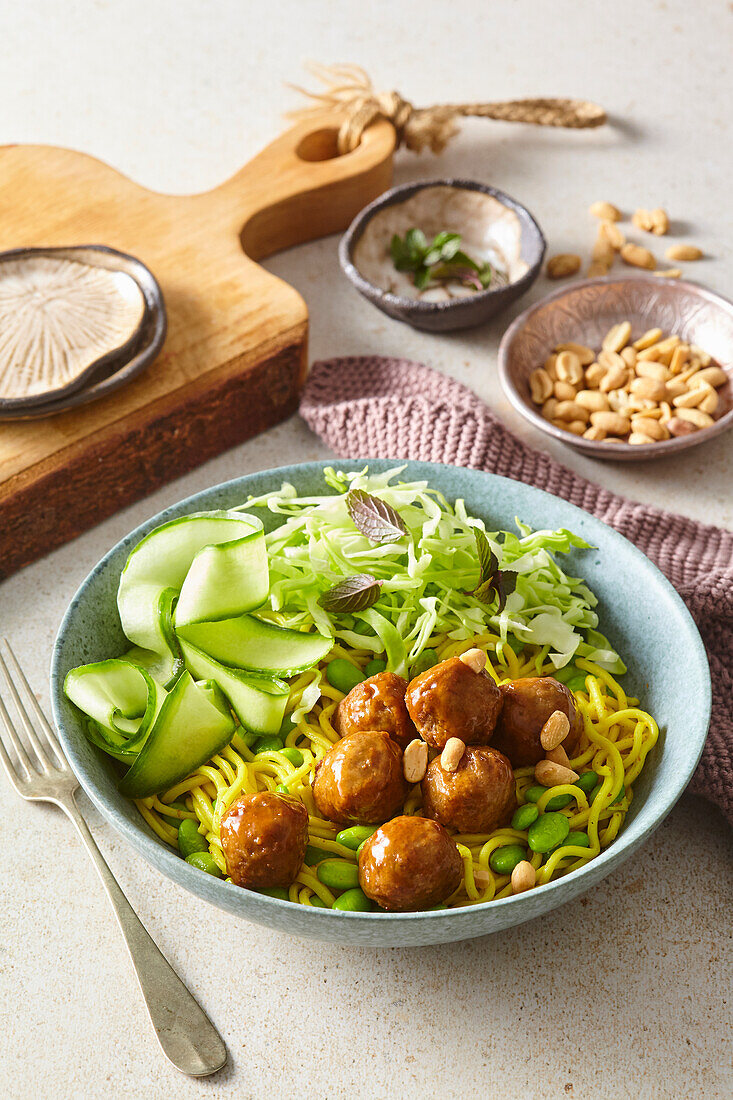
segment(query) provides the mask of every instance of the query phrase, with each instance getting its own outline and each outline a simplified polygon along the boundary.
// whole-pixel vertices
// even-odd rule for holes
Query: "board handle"
[[[364,132],[360,145],[351,152],[339,155],[337,151],[337,134],[342,118],[336,114],[298,124],[283,134],[216,190],[232,221],[230,227],[238,233],[243,250],[251,259],[258,261],[278,251],[314,239],[344,230],[361,209],[390,186],[392,176],[392,162],[395,145],[395,130],[389,122],[379,121]]]

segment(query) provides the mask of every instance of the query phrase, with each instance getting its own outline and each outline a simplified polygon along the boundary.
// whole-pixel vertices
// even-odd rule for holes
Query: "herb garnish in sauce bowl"
[[[430,284],[439,285],[449,281],[458,282],[477,291],[489,288],[494,272],[490,262],[479,264],[460,249],[461,237],[457,232],[441,231],[429,242],[420,228],[410,228],[403,238],[394,233],[391,241],[390,252],[394,266],[399,271],[412,273],[414,286],[422,290]]]

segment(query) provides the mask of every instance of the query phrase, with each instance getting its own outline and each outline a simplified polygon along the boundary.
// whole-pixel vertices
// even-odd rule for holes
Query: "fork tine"
[[[27,698],[36,717],[44,732],[49,744],[61,766],[66,766],[66,759],[52,726],[47,719],[26,677],[22,670],[15,654],[7,638],[2,639],[6,648],[17,678],[24,687]]]
[[[20,791],[21,778],[19,775],[16,767],[11,760],[0,734],[0,762],[3,766],[10,782],[17,791]]]
[[[20,763],[28,778],[38,774],[32,767],[28,753],[17,735],[16,731],[1,697],[0,698],[0,724],[4,727]],[[3,753],[2,758],[11,780],[15,783],[19,777],[16,769],[10,759],[0,736],[0,743]]]
[[[29,740],[35,752],[43,771],[48,771],[55,767],[51,762],[35,731],[15,685],[11,678],[6,663],[0,653],[0,673],[13,699],[16,709]],[[13,741],[17,752],[20,739],[16,735]],[[13,726],[9,726],[9,732]],[[5,714],[9,720],[6,710]]]

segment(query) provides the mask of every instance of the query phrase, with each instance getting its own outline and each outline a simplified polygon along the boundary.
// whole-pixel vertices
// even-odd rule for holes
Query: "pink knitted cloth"
[[[299,409],[306,422],[341,458],[376,457],[433,461],[484,470],[533,485],[572,502],[618,530],[656,563],[680,593],[694,617],[707,648],[713,683],[712,723],[701,761],[690,788],[717,803],[733,824],[733,533],[619,497],[582,478],[544,454],[522,444],[465,386],[418,363],[391,358],[365,357],[330,360],[314,363]]]

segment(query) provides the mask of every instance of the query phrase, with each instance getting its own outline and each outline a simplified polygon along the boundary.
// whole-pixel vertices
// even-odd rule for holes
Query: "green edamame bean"
[[[282,755],[297,768],[303,764],[304,760],[303,756],[300,750],[291,746],[286,746],[280,750]]]
[[[566,682],[566,686],[573,692],[585,691],[586,685],[586,673],[579,672],[568,680]]]
[[[283,900],[289,900],[288,890],[283,887],[274,887],[272,888],[267,888],[257,891],[261,894]]]
[[[571,845],[577,847],[590,848],[590,840],[586,833],[579,831],[570,831],[563,844],[566,845]]]
[[[365,679],[364,674],[346,659],[336,658],[327,665],[326,672],[326,677],[330,685],[346,695],[359,683]]]
[[[386,670],[387,666],[385,661],[380,659],[373,659],[366,664],[364,671],[367,677],[370,677],[378,674]]]
[[[512,844],[496,849],[492,852],[489,861],[490,866],[492,870],[499,874],[511,874],[517,864],[526,859],[527,854],[526,850],[523,846],[516,844]]]
[[[185,819],[180,822],[178,829],[178,846],[182,856],[185,860],[191,855],[198,852],[208,852],[209,848],[207,840],[201,834],[198,830],[198,823],[192,819]]]
[[[573,796],[569,794],[559,794],[549,800],[545,808],[545,812],[553,812],[564,808],[573,801]]]
[[[611,804],[612,805],[616,804],[623,800],[626,796],[626,790],[623,784],[616,796],[612,799]]]
[[[431,649],[425,649],[419,655],[413,664],[411,670],[411,675],[414,678],[431,668],[438,663],[438,656],[435,650]]]
[[[587,794],[589,794],[597,785],[600,777],[593,771],[588,771],[581,774],[574,785],[577,786]]]
[[[372,836],[379,826],[370,826],[358,825],[343,829],[336,835],[336,842],[345,846],[354,851],[358,850],[364,842]]]
[[[540,785],[536,785],[528,788],[525,792],[525,798],[527,802],[532,803],[538,802],[540,798],[546,791],[548,789]]]
[[[535,804],[531,803],[527,803],[517,808],[513,816],[511,823],[512,828],[519,830],[527,829],[539,816],[539,810]]]
[[[359,886],[358,870],[357,865],[338,858],[328,858],[319,863],[317,869],[317,877],[325,885],[334,890],[345,891]]]
[[[310,901],[311,907],[322,908],[330,908],[319,896],[314,894],[312,896]]]
[[[371,911],[371,905],[370,901],[360,888],[356,887],[345,891],[334,902],[332,908],[343,911],[358,912],[367,912]]]
[[[290,794],[289,788],[283,784],[278,784],[275,789],[277,793]]]
[[[325,858],[325,852],[322,850],[310,845],[307,845],[303,862],[309,866],[313,866]]]
[[[568,818],[559,813],[551,812],[546,812],[539,817],[528,830],[528,843],[533,852],[546,853],[564,842],[570,831]]]
[[[571,663],[559,669],[556,669],[553,674],[553,678],[562,683],[567,684],[569,680],[573,678],[578,672],[578,668],[572,663]]]
[[[224,877],[218,866],[208,851],[198,851],[193,853],[186,857],[186,862],[212,876],[218,878]]]
[[[283,742],[279,736],[271,735],[259,737],[252,746],[252,752],[256,755],[264,752],[273,751],[280,751],[283,747]]]

